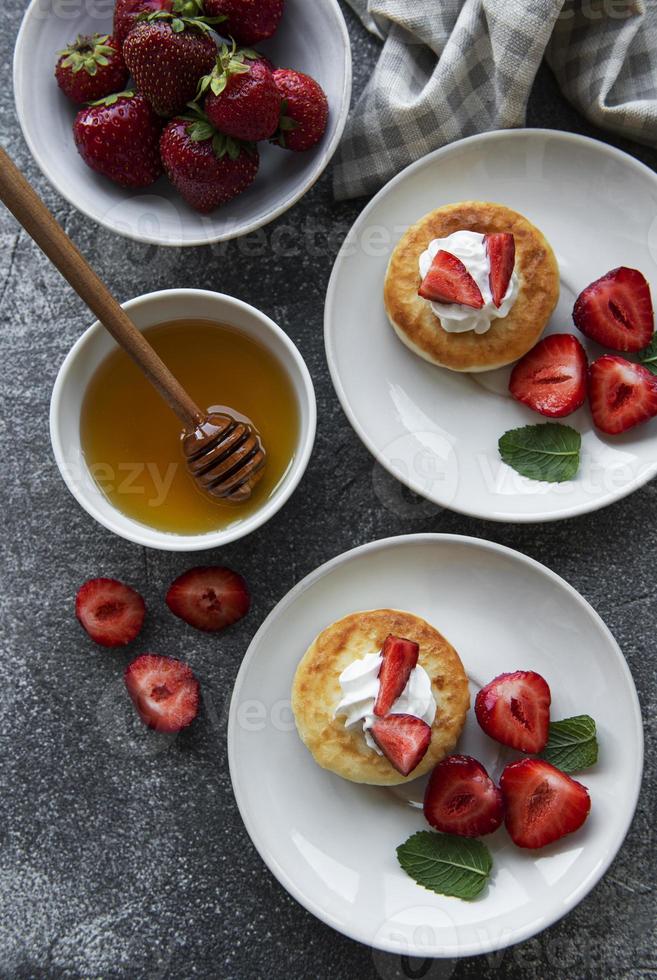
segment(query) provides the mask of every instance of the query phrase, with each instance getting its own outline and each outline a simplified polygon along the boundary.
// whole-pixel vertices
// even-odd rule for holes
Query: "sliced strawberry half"
[[[459,304],[478,309],[483,308],[484,302],[480,289],[460,259],[447,251],[439,250],[433,259],[431,267],[422,282],[418,291],[422,298],[435,302]]]
[[[527,848],[541,848],[580,828],[590,812],[590,797],[586,787],[545,761],[538,759],[524,759],[506,766],[501,777],[501,788],[506,812],[505,823],[512,840],[517,846]]]
[[[494,304],[499,309],[506,295],[515,265],[515,240],[512,233],[494,233],[485,235],[484,242],[489,260],[490,271],[489,276],[489,284]]]
[[[78,590],[75,603],[75,614],[82,626],[95,642],[106,647],[115,647],[128,644],[137,637],[142,627],[146,609],[144,601],[140,594],[120,581],[109,578],[95,578],[87,581]]]
[[[172,613],[197,629],[210,632],[222,629],[236,622],[248,612],[250,605],[250,595],[247,584],[243,577],[229,568],[216,566],[194,568],[182,574],[171,585],[166,596],[166,602]]]
[[[391,709],[395,701],[402,693],[414,668],[418,663],[419,645],[413,641],[390,635],[385,640],[382,650],[382,662],[379,672],[379,691],[374,707],[374,714],[380,717],[385,716]]]
[[[440,762],[433,771],[426,789],[424,800],[424,814],[429,824],[439,831],[469,837],[475,837],[494,832],[502,824],[504,812],[501,792],[491,779],[483,766],[474,758],[462,755],[452,755]]]
[[[589,394],[593,421],[597,428],[608,434],[619,434],[637,425],[657,416],[657,377],[641,365],[630,362],[618,355],[603,355],[591,365],[590,374]]]
[[[619,266],[586,287],[576,300],[573,312],[573,318],[576,325],[583,333],[603,346],[619,351],[637,352],[648,345],[654,332],[654,318],[650,287],[642,273],[634,269]]]
[[[538,753],[545,747],[548,740],[551,696],[549,686],[542,676],[532,671],[517,671],[499,675],[478,692],[475,702],[475,714],[481,727],[490,737],[503,744],[523,752]]]
[[[540,414],[554,418],[567,416],[580,407],[586,398],[588,379],[588,363],[585,351],[578,339],[571,334],[554,334],[543,339],[516,364],[511,374],[508,390],[514,398]]]
[[[421,719],[409,714],[389,714],[385,718],[376,720],[369,730],[374,740],[396,770],[404,776],[409,775],[419,764],[428,750],[431,738],[431,727]]]
[[[125,670],[124,677],[126,687],[142,721],[151,728],[161,732],[177,732],[191,724],[199,710],[199,683],[189,666],[173,658],[147,653],[135,659]]]

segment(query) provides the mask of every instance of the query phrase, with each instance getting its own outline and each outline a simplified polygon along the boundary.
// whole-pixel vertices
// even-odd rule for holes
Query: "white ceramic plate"
[[[547,331],[578,333],[571,322],[574,299],[587,284],[619,264],[639,268],[652,284],[657,299],[657,175],[625,153],[589,138],[551,131],[515,129],[468,138],[433,153],[402,172],[379,193],[358,218],[337,258],[327,293],[325,320],[326,351],[334,386],[351,425],[377,460],[407,486],[437,504],[482,519],[517,522],[554,520],[595,510],[632,492],[657,473],[657,419],[620,436],[608,437],[593,430],[588,405],[563,421],[583,434],[582,464],[576,480],[562,484],[537,483],[520,476],[500,460],[496,443],[505,430],[546,420],[510,398],[507,389],[510,368],[481,375],[461,375],[433,366],[414,355],[398,340],[387,320],[381,293],[390,252],[408,226],[437,206],[468,199],[493,200],[522,212],[544,232],[554,248],[561,269],[561,298]],[[590,357],[598,357],[603,349],[586,342]]]
[[[606,870],[624,839],[636,805],[642,773],[643,740],[639,705],[631,675],[617,644],[599,617],[576,591],[548,569],[515,551],[474,538],[425,534],[381,540],[338,556],[301,581],[273,610],[252,641],[235,683],[228,726],[229,763],[236,799],[249,834],[267,865],[285,888],[308,910],[342,933],[374,947],[407,955],[453,957],[485,953],[524,940],[553,923],[580,902]],[[461,655],[474,690],[502,671],[524,668],[540,671],[552,686],[554,719],[590,712],[598,724],[601,757],[597,766],[578,777],[590,788],[592,812],[582,830],[536,853],[519,850],[502,829],[486,838],[494,859],[494,874],[485,892],[473,903],[442,897],[415,884],[398,866],[394,849],[416,830],[428,829],[421,811],[412,805],[422,796],[423,780],[395,789],[352,784],[318,767],[296,734],[290,711],[290,690],[297,663],[316,634],[333,620],[359,609],[395,606],[423,616],[445,634]],[[471,709],[458,750],[477,756],[497,777],[508,756],[479,730]]]
[[[281,215],[304,195],[320,176],[337,148],[347,116],[351,91],[351,51],[346,25],[336,0],[287,0],[285,16],[275,37],[259,47],[275,64],[295,68],[314,76],[325,89],[330,107],[329,125],[321,143],[310,152],[297,154],[267,145],[261,146],[261,166],[256,180],[246,192],[210,215],[201,215],[189,208],[164,177],[145,190],[129,191],[90,171],[76,151],[71,130],[75,109],[58,88],[53,75],[57,52],[78,34],[111,32],[113,0],[84,3],[79,0],[30,0],[16,43],[14,58],[14,85],[16,109],[26,142],[39,168],[64,198],[95,221],[126,237],[158,245],[187,246],[221,241],[249,233]]]

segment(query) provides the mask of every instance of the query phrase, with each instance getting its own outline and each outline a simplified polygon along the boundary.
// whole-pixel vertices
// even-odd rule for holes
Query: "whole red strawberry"
[[[320,85],[312,77],[290,69],[279,68],[274,70],[273,75],[282,100],[278,139],[280,145],[292,151],[305,151],[317,144],[325,132],[328,118],[328,104],[326,96]]]
[[[143,14],[148,14],[162,10],[170,13],[173,9],[173,0],[116,0],[114,12],[113,33],[121,45],[132,29],[140,22],[139,17]]]
[[[97,100],[122,89],[128,79],[128,72],[121,53],[119,41],[112,36],[95,34],[91,36],[80,35],[68,47],[61,52],[55,68],[55,76],[60,89],[76,104]]]
[[[211,123],[220,131],[237,139],[253,142],[270,138],[278,128],[281,99],[271,70],[267,63],[258,57],[256,52],[238,50],[233,43],[232,51],[225,43],[221,49],[212,73],[202,79],[199,88],[199,95],[206,93],[203,108]]]
[[[182,111],[186,105],[196,94],[200,78],[213,70],[216,58],[216,45],[205,22],[197,18],[180,17],[164,12],[159,12],[149,16],[145,21],[137,24],[130,32],[123,46],[124,58],[139,90],[159,115],[170,116]]]
[[[255,147],[237,142],[224,134],[219,134],[198,109],[196,119],[185,117],[176,117],[168,123],[163,132],[160,142],[161,159],[168,177],[190,206],[202,213],[208,213],[246,190],[255,178],[259,165],[259,155]]]
[[[270,37],[276,32],[284,11],[284,0],[206,0],[205,7],[208,14],[226,16],[226,22],[222,28],[222,33],[233,38],[241,45],[250,45],[257,44]]]
[[[149,186],[162,174],[162,166],[159,153],[159,140],[162,123],[142,95],[129,91],[112,95],[79,111],[73,125],[73,134],[78,151],[89,167],[123,186],[137,188]]]

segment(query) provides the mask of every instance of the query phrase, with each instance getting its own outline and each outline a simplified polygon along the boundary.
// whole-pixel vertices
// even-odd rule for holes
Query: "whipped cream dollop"
[[[355,660],[340,674],[339,681],[343,695],[334,712],[334,716],[345,715],[345,728],[361,724],[367,745],[381,756],[382,753],[368,731],[376,719],[373,711],[379,690],[379,672],[382,662],[382,655],[379,651]],[[411,672],[409,679],[402,693],[392,706],[391,713],[400,713],[414,715],[432,726],[436,712],[436,705],[429,676],[422,666],[418,664]]]
[[[490,265],[484,242],[484,235],[473,231],[463,230],[453,233],[445,238],[432,240],[427,249],[420,256],[419,262],[420,276],[425,278],[438,251],[443,250],[451,253],[461,260],[481,291],[485,305],[480,309],[475,309],[459,304],[430,303],[432,311],[439,318],[444,331],[458,333],[472,330],[479,335],[488,331],[494,319],[504,317],[509,313],[517,297],[519,288],[519,278],[515,267],[506,294],[500,307],[496,307],[493,301],[489,283]]]

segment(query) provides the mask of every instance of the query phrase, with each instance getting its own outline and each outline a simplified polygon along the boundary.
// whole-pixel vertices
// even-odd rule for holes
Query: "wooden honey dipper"
[[[207,413],[199,408],[130,319],[80,253],[43,202],[0,146],[0,199],[116,341],[136,363],[183,424],[182,447],[189,471],[202,490],[215,497],[234,502],[245,502],[264,473],[266,453],[258,434],[252,425],[227,413]]]

